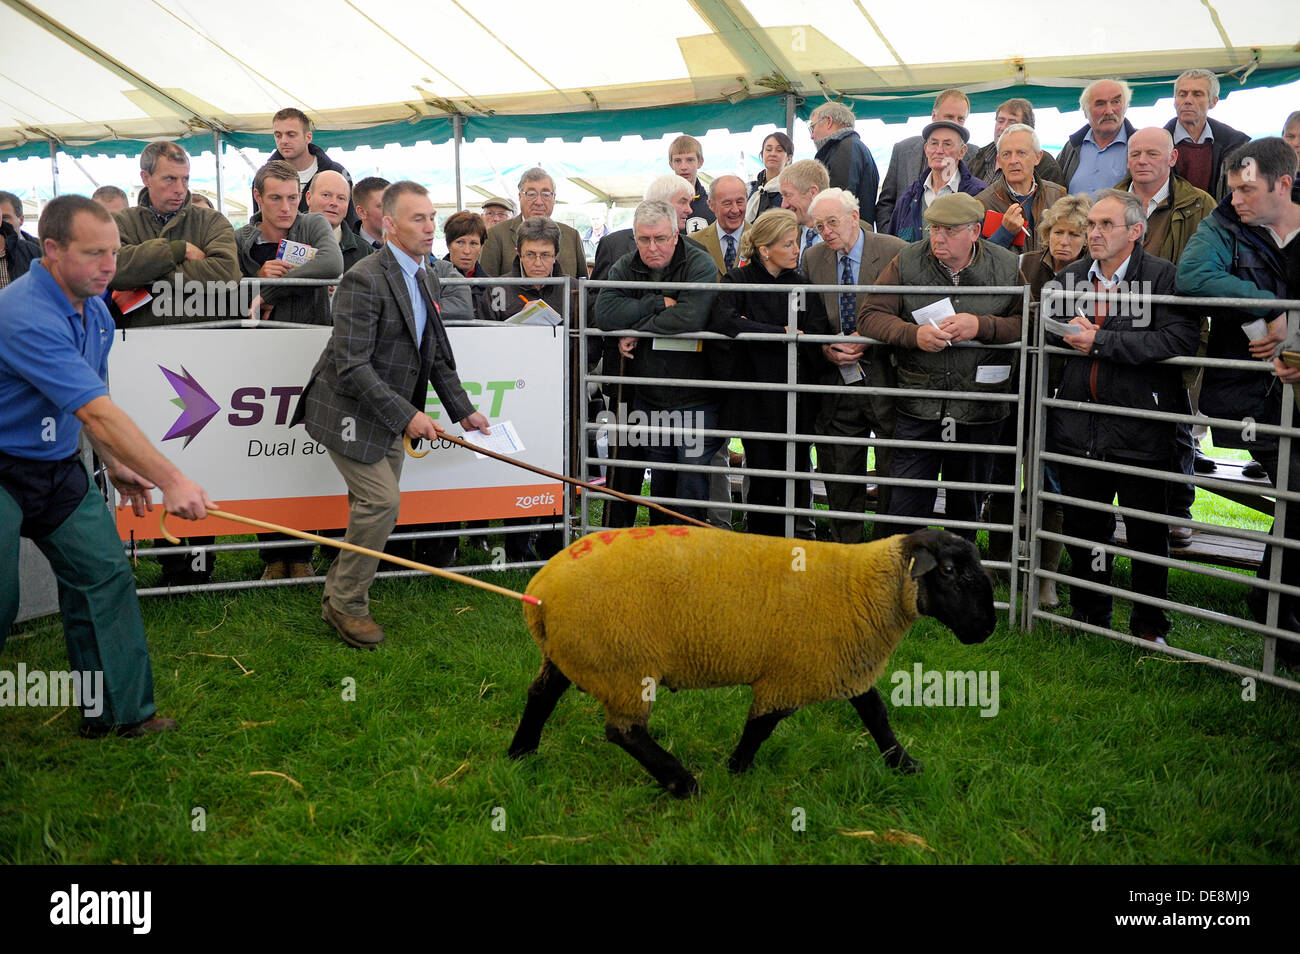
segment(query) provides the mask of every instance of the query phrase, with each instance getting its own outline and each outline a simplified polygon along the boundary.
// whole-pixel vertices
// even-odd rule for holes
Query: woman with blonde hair
[[[723,408],[723,425],[739,430],[772,432],[773,439],[744,438],[747,467],[785,471],[787,441],[779,436],[788,433],[787,414],[788,349],[784,342],[737,342],[730,345],[725,377],[735,380],[773,383],[771,389],[737,391]],[[723,284],[802,285],[809,283],[797,270],[799,261],[799,222],[792,211],[772,208],[743,230],[740,249],[741,263],[722,278]],[[708,330],[734,336],[745,332],[782,334],[788,330],[788,291],[747,291],[723,289],[715,299]],[[751,476],[748,503],[781,506],[785,503],[785,478]],[[820,295],[804,295],[797,321],[801,331],[811,326],[823,331],[827,319]],[[748,531],[783,537],[785,518],[781,513],[748,512]],[[802,433],[811,433],[815,401],[796,401],[795,428]],[[803,474],[810,471],[810,455],[807,441],[797,444],[795,469]],[[811,485],[806,479],[796,482],[796,506],[811,508]],[[811,380],[808,348],[798,348],[798,382]]]

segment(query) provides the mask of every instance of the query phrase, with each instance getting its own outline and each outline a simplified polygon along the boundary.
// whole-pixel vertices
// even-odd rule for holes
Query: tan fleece
[[[605,705],[607,722],[621,729],[648,721],[653,690],[702,688],[748,684],[754,692],[750,718],[780,709],[793,709],[823,700],[856,697],[874,686],[898,643],[916,618],[917,587],[904,564],[902,535],[866,544],[843,545],[674,526],[655,526],[593,533],[555,555],[533,578],[526,592],[541,599],[541,606],[524,605],[526,621],[541,650],[573,683]]]

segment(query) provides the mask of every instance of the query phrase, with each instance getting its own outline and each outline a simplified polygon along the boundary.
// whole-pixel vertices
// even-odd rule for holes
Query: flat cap
[[[949,129],[958,133],[964,143],[969,143],[970,135],[969,131],[962,125],[954,121],[948,120],[938,120],[927,125],[922,132],[922,141],[927,140],[934,131],[938,129]]]
[[[482,202],[481,207],[485,209],[494,206],[500,207],[508,211],[513,214],[516,212],[515,204],[511,199],[495,196],[493,196]]]
[[[973,196],[965,193],[957,193],[943,196],[934,200],[925,211],[923,216],[926,223],[932,225],[955,226],[983,222],[986,212],[982,203]]]

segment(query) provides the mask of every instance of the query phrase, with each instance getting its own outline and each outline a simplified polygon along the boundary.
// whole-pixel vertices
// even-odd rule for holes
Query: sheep
[[[680,526],[655,526],[596,532],[578,540],[549,560],[532,579],[526,591],[540,599],[540,606],[524,605],[527,624],[542,653],[541,671],[528,689],[525,710],[507,755],[515,759],[536,752],[544,724],[571,681],[604,705],[607,738],[631,754],[673,795],[684,798],[696,790],[696,780],[680,762],[650,738],[646,728],[657,688],[682,689],[750,685],[753,700],[740,741],[728,762],[731,772],[743,772],[780,721],[801,707],[824,700],[848,699],[866,725],[890,768],[913,773],[921,768],[894,736],[876,682],[901,638],[921,614],[944,622],[964,644],[983,642],[995,627],[992,589],[973,544],[947,531],[928,529],[857,545],[810,542]]]

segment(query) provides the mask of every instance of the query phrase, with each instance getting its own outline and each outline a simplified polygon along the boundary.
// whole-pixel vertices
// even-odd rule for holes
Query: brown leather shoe
[[[1185,548],[1189,546],[1191,542],[1193,534],[1192,528],[1183,526],[1169,526],[1169,546],[1176,548]]]
[[[315,574],[312,563],[303,561],[296,561],[287,563],[288,577],[295,579],[312,578]]]
[[[383,629],[373,619],[369,614],[359,617],[346,615],[336,611],[328,601],[323,601],[322,606],[322,618],[332,626],[346,643],[356,648],[372,649],[385,642]]]
[[[285,561],[273,561],[266,564],[265,568],[260,578],[262,580],[277,580],[286,578],[287,574],[287,569]]]

